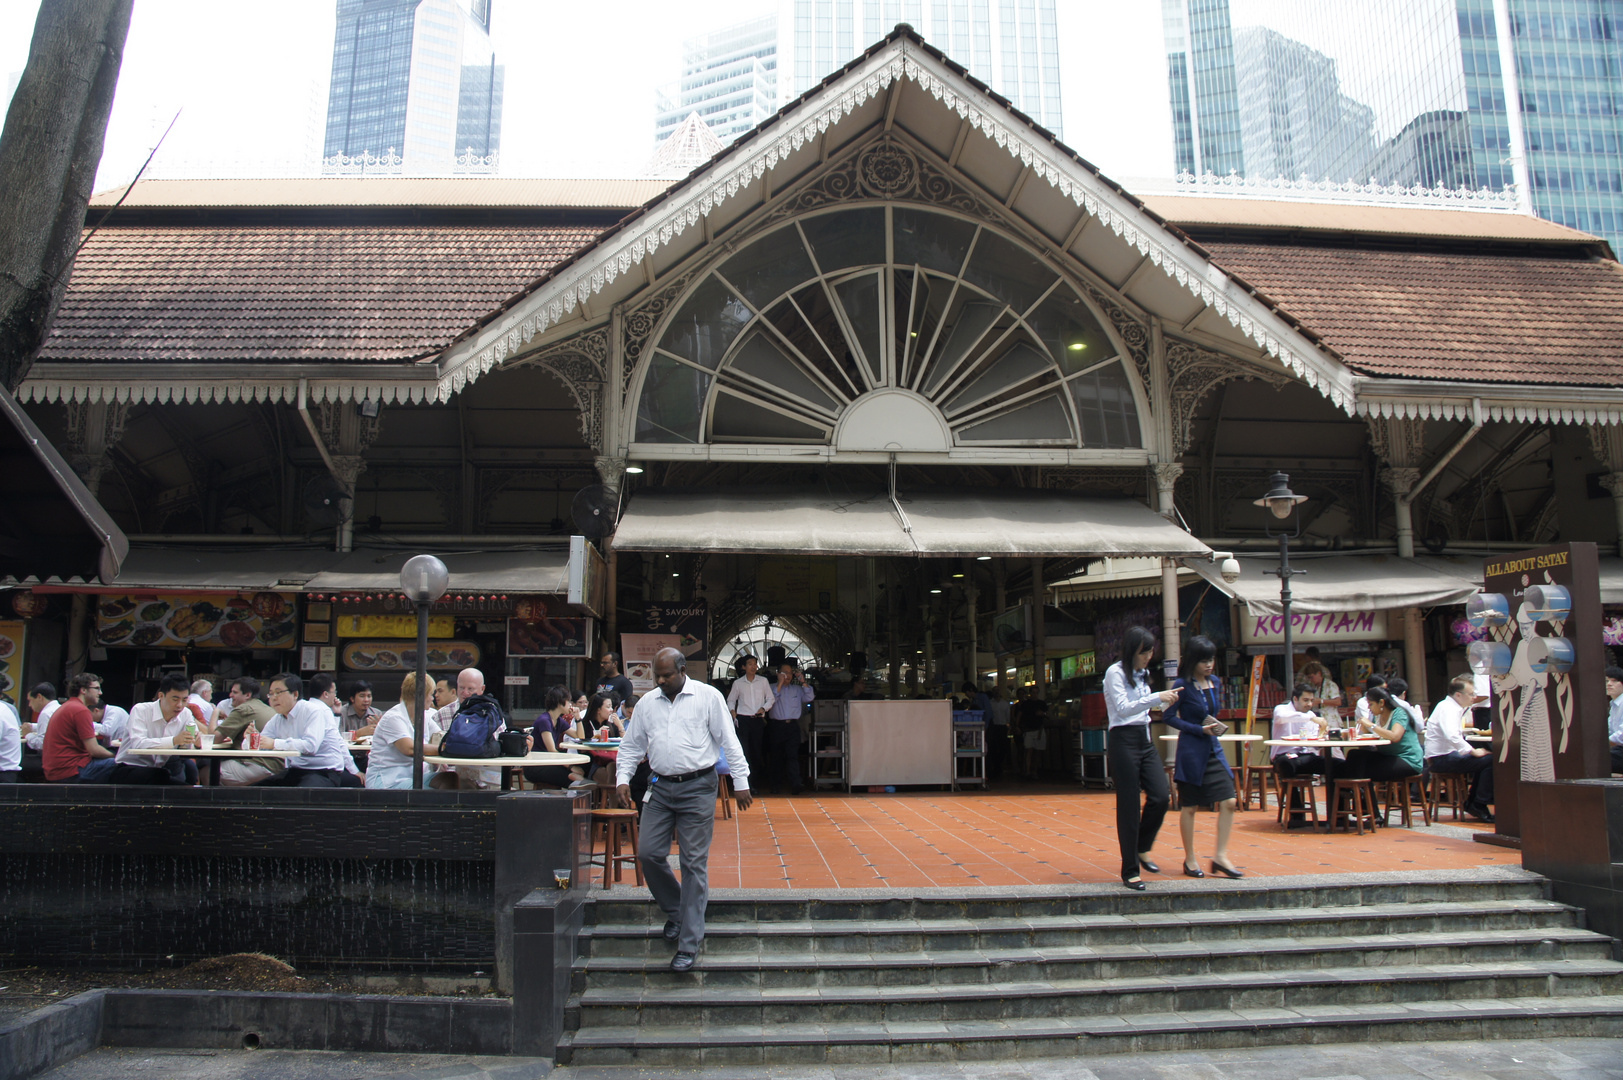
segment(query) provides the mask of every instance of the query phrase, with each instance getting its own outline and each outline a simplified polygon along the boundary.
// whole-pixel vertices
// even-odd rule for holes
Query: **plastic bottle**
[[[191,738],[193,747],[199,747],[201,744],[199,740],[199,728],[195,719],[187,720],[184,730]]]

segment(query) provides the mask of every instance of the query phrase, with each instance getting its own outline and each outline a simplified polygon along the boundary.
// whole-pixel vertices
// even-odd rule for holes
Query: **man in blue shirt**
[[[802,734],[800,724],[804,711],[816,697],[805,677],[805,673],[789,661],[780,665],[776,685],[772,688],[773,702],[768,713],[765,741],[766,767],[763,771],[767,795],[787,789],[791,794],[799,794],[802,789],[799,755]]]
[[[1609,744],[1611,760],[1611,771],[1615,773],[1623,772],[1623,667],[1609,666],[1605,669],[1605,689],[1610,700],[1609,709]]]

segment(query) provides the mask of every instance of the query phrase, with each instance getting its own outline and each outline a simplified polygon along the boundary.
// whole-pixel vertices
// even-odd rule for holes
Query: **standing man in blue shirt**
[[[629,782],[645,757],[653,772],[642,812],[637,856],[652,896],[668,917],[662,934],[678,948],[670,966],[676,972],[691,971],[704,936],[708,888],[708,853],[713,834],[717,787],[716,763],[725,755],[740,813],[753,804],[749,786],[750,769],[739,742],[725,698],[715,688],[685,676],[685,656],[675,648],[660,649],[652,665],[659,692],[641,697],[616,758],[617,794],[622,808],[635,808]],[[673,836],[679,845],[680,884],[668,866],[668,858]]]
[[[766,725],[765,750],[766,761],[764,794],[776,794],[786,789],[792,794],[799,795],[803,789],[798,760],[802,735],[801,722],[805,710],[816,697],[805,677],[805,672],[788,661],[780,666]]]

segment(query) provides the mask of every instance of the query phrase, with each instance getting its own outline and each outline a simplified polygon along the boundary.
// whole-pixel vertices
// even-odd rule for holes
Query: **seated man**
[[[91,710],[97,737],[110,742],[122,740],[127,730],[130,713],[121,707],[100,702]]]
[[[1610,700],[1608,724],[1609,730],[1609,745],[1611,761],[1611,771],[1615,773],[1623,773],[1623,667],[1609,666],[1605,670],[1605,689]]]
[[[373,735],[375,727],[384,713],[372,704],[374,695],[372,684],[365,680],[355,680],[349,684],[343,705],[339,715],[341,731],[349,735],[352,739]]]
[[[1467,774],[1472,777],[1471,789],[1464,808],[1468,815],[1484,821],[1493,821],[1491,806],[1494,799],[1492,754],[1488,749],[1471,746],[1464,738],[1462,729],[1477,699],[1473,678],[1463,675],[1451,680],[1448,696],[1439,702],[1432,712],[1425,729],[1423,748],[1426,768],[1437,774]]]
[[[305,681],[305,697],[312,701],[318,701],[332,710],[334,722],[347,751],[352,737],[346,734],[342,726],[342,707],[337,694],[335,676],[322,672],[313,675]],[[339,786],[354,787],[364,787],[364,777],[356,763],[354,753],[346,753],[343,773],[338,779]]]
[[[54,685],[47,682],[42,682],[34,687],[28,694],[27,702],[32,720],[21,725],[26,745],[31,750],[42,752],[44,738],[48,730],[48,724],[59,706]]]
[[[283,774],[261,781],[268,786],[339,787],[350,757],[346,744],[339,733],[333,709],[319,700],[299,698],[305,681],[293,673],[283,673],[272,679],[268,693],[269,705],[276,714],[262,731],[261,749],[294,749],[299,755],[290,759]]]
[[[162,678],[156,700],[137,703],[130,711],[129,726],[117,755],[117,764],[110,777],[112,783],[161,785],[186,783],[185,758],[178,756],[142,754],[140,750],[155,748],[191,748],[197,746],[203,737],[190,727],[196,724],[196,714],[187,708],[190,685],[182,675],[170,674]]]
[[[112,752],[97,741],[90,709],[100,698],[100,678],[86,671],[74,676],[69,683],[69,698],[53,714],[41,748],[45,778],[52,782],[108,782],[117,763]]]
[[[21,765],[22,739],[18,715],[12,704],[0,698],[0,783],[16,783],[21,781]]]
[[[234,749],[248,749],[244,742],[249,726],[262,732],[277,715],[258,697],[261,688],[258,679],[243,677],[231,682],[228,701],[231,707],[220,720],[215,732],[214,745]],[[243,786],[259,783],[280,773],[284,767],[280,758],[243,758],[223,761],[220,767],[220,782],[222,786]]]
[[[1275,707],[1272,718],[1271,735],[1273,740],[1301,737],[1323,737],[1325,723],[1313,709],[1316,696],[1315,687],[1305,682],[1296,685],[1290,700]],[[1280,778],[1321,774],[1327,770],[1325,756],[1318,748],[1279,746],[1272,748],[1271,761]],[[1287,828],[1302,828],[1307,824],[1300,792],[1293,792]]]

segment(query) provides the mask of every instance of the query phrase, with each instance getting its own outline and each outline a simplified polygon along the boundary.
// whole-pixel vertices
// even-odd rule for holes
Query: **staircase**
[[[1295,1043],[1623,1035],[1623,964],[1613,960],[1613,940],[1583,929],[1582,911],[1548,900],[1545,880],[1510,867],[1480,870],[1189,883],[1158,878],[1145,895],[1103,885],[1004,890],[839,893],[741,892],[712,894],[705,948],[694,971],[679,976],[666,968],[673,950],[661,939],[663,917],[649,901],[599,897],[587,916],[558,1054],[559,1064],[667,1066],[961,1060],[1202,1049]]]

